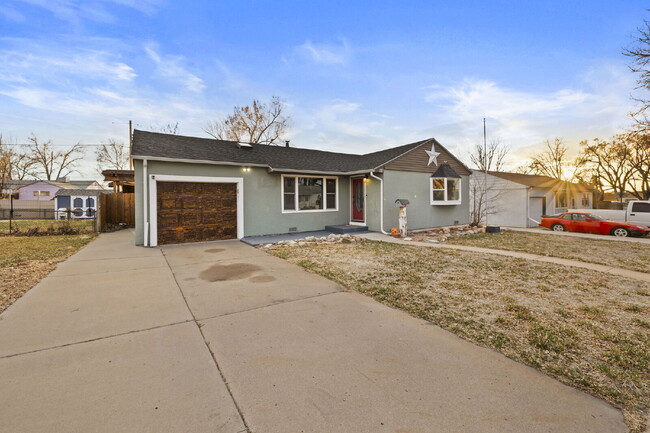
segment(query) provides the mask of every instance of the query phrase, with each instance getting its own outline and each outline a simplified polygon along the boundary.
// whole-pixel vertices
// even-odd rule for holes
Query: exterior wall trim
[[[187,182],[212,183],[237,183],[237,238],[241,239],[244,235],[244,204],[243,177],[216,177],[194,176],[164,175],[148,174],[149,192],[149,198],[148,209],[145,209],[145,214],[149,214],[149,246],[157,246],[157,181]]]

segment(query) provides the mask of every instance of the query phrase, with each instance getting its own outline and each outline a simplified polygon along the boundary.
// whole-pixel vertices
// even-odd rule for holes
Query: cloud
[[[291,114],[293,120],[290,135],[295,146],[351,153],[366,153],[401,144],[395,140],[395,130],[392,123],[391,117],[366,109],[361,103],[340,99],[334,99],[311,106],[304,104],[294,110]]]
[[[8,4],[3,9],[16,10],[11,7],[11,2],[15,5],[22,3],[47,10],[57,18],[77,25],[86,20],[100,22],[115,22],[116,16],[107,10],[107,7],[118,5],[139,11],[140,13],[150,14],[154,13],[160,5],[161,0],[96,0],[91,2],[84,0],[9,0]]]
[[[302,56],[316,63],[327,65],[344,64],[348,63],[352,55],[352,50],[349,43],[346,39],[340,39],[340,44],[316,44],[309,40],[294,49],[295,51]]]
[[[188,71],[182,64],[184,60],[182,56],[161,56],[152,45],[145,47],[145,51],[150,58],[156,65],[156,73],[160,76],[175,81],[179,82],[188,90],[192,92],[199,93],[203,91],[206,87],[202,79]]]
[[[17,22],[23,22],[25,19],[24,15],[18,12],[15,8],[8,4],[0,5],[0,15],[4,16],[6,19]]]
[[[460,82],[449,86],[434,85],[424,89],[424,99],[433,107],[429,117],[436,119],[431,131],[450,144],[452,149],[467,156],[468,149],[476,143],[482,141],[482,119],[487,117],[488,137],[497,138],[512,149],[511,154],[515,164],[535,152],[543,141],[557,137],[564,137],[571,150],[577,151],[579,140],[597,137],[606,137],[618,132],[630,123],[628,115],[632,105],[629,96],[634,86],[634,78],[623,68],[604,63],[588,70],[576,79],[574,86],[546,92],[535,92],[510,88],[489,80],[466,78]]]
[[[137,77],[135,70],[130,66],[120,60],[119,56],[103,50],[55,47],[45,44],[41,44],[17,40],[14,48],[0,50],[0,82],[25,82],[29,80],[33,85],[42,82],[55,82],[60,79],[66,79],[71,76],[80,77],[86,80],[112,80],[130,82]]]

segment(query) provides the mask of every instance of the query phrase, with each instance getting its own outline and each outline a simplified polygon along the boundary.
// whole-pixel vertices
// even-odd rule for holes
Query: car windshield
[[[604,221],[605,219],[595,214],[590,213],[589,215],[588,213],[588,217],[594,220],[599,221]]]

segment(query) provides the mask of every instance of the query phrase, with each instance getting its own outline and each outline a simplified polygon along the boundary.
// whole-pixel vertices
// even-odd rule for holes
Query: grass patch
[[[470,341],[496,350],[513,359],[534,367],[564,382],[602,398],[622,408],[628,425],[633,432],[644,432],[650,405],[650,378],[648,374],[650,348],[649,323],[643,315],[650,306],[650,284],[585,269],[567,268],[553,264],[461,251],[367,241],[353,244],[325,244],[275,250],[271,253],[376,299],[381,302],[436,324]]]
[[[64,260],[95,238],[96,234],[86,234],[82,235],[56,236],[21,237],[9,236],[0,237],[0,312],[2,312],[55,268],[56,264]]]
[[[602,240],[598,239],[591,239],[568,236],[556,236],[549,234],[512,231],[505,231],[498,234],[480,234],[452,237],[446,242],[451,244],[471,246],[529,253],[545,256],[563,258],[585,262],[613,266],[636,271],[650,273],[650,243],[624,242],[609,240],[604,235]]]

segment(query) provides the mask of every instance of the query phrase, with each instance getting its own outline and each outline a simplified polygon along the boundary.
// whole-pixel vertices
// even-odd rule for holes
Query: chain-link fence
[[[25,235],[43,235],[66,234],[86,233],[95,231],[95,225],[96,214],[94,209],[89,209],[84,212],[78,209],[64,210],[55,211],[54,209],[0,209],[0,234]]]

